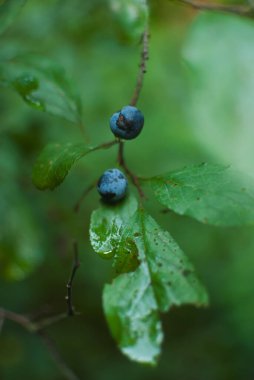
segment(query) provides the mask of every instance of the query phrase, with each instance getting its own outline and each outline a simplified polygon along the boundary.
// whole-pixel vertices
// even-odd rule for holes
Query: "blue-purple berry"
[[[100,178],[97,185],[97,189],[103,200],[108,203],[114,203],[124,198],[127,192],[128,182],[126,178],[123,173],[119,170],[114,168],[115,169],[109,169],[104,172]]]
[[[117,137],[128,140],[136,138],[140,133],[143,127],[144,123],[144,117],[141,111],[136,108],[137,107],[131,106],[125,106],[118,112],[113,114],[110,120],[110,127],[114,135]]]

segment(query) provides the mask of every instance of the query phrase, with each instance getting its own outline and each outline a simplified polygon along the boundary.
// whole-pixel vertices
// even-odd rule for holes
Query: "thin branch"
[[[66,313],[63,313],[59,314],[46,318],[42,319],[37,322],[35,322],[31,320],[27,317],[23,315],[4,309],[0,308],[0,320],[8,319],[18,324],[30,332],[34,332],[35,333],[62,320],[66,318]]]
[[[4,318],[2,317],[0,317],[0,335],[1,333],[3,328],[4,322]]]
[[[70,277],[68,282],[66,286],[67,288],[66,303],[67,301],[67,314],[68,316],[72,316],[76,313],[75,312],[72,301],[72,288],[73,282],[76,272],[80,265],[80,262],[78,256],[78,249],[77,242],[74,242],[73,246],[74,254],[74,260],[72,269]]]
[[[35,331],[39,331],[47,327],[59,322],[60,321],[66,318],[66,313],[60,313],[62,314],[58,314],[45,318],[44,318],[40,320],[35,323],[34,321],[33,324],[35,328]]]
[[[73,210],[74,210],[75,213],[78,213],[80,209],[82,203],[84,199],[91,191],[92,190],[93,190],[96,185],[97,181],[95,181],[92,183],[87,187],[85,189],[80,197],[74,206]]]
[[[248,5],[244,6],[245,5],[231,5],[215,3],[208,3],[203,1],[189,0],[173,0],[175,1],[183,4],[188,5],[198,10],[206,10],[222,12],[228,13],[235,14],[248,17],[253,17],[254,15],[254,9],[252,6]]]
[[[91,148],[90,151],[91,152],[102,149],[106,149],[109,148],[114,145],[118,144],[118,140],[116,138],[115,140],[100,144],[96,146]]]
[[[38,334],[46,346],[48,350],[59,369],[63,375],[65,379],[70,380],[79,380],[79,379],[76,375],[67,365],[65,361],[58,350],[54,341],[48,335],[45,331],[39,331]]]
[[[52,340],[43,329],[43,328],[59,321],[59,320],[67,317],[66,313],[51,317],[43,320],[37,323],[34,322],[25,316],[21,315],[5,309],[0,309],[0,320],[3,325],[4,320],[7,319],[12,321],[18,324],[28,331],[35,334],[43,340],[47,347],[49,352],[53,358],[57,365],[59,369],[67,380],[79,380],[77,376],[73,372],[67,365],[62,357],[56,348],[55,344]]]
[[[118,161],[119,165],[123,168],[125,172],[130,178],[132,182],[137,189],[138,192],[141,199],[145,198],[145,195],[142,189],[137,176],[133,173],[131,171],[126,164],[124,157],[124,142],[120,140],[119,143],[118,157]]]
[[[12,321],[20,325],[24,328],[31,332],[32,331],[36,331],[35,326],[28,318],[24,316],[13,312],[5,309],[0,308],[0,319],[3,320],[7,319]]]
[[[135,88],[134,93],[130,102],[130,105],[135,106],[137,104],[143,84],[144,78],[144,74],[146,73],[147,69],[147,61],[149,57],[149,37],[148,26],[147,28],[144,32],[142,38],[142,46],[141,59],[139,67],[139,71]]]

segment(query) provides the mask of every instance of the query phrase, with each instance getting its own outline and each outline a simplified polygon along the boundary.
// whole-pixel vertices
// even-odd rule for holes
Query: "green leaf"
[[[235,167],[247,173],[253,173],[254,151],[253,147],[254,131],[253,125],[254,115],[253,101],[254,97],[254,72],[253,68],[254,56],[253,42],[254,38],[254,24],[252,20],[231,15],[225,15],[208,12],[202,13],[194,21],[188,32],[183,54],[185,59],[190,88],[190,100],[186,103],[188,114],[188,122],[197,140],[204,149],[217,160],[232,164]]]
[[[187,215],[196,219],[201,222],[215,225],[228,226],[247,224],[253,224],[254,220],[254,180],[245,176],[243,177],[240,173],[229,168],[218,165],[208,164],[203,164],[186,167],[179,171],[175,171],[164,175],[154,177],[150,181],[156,197],[161,204],[181,215]]]
[[[171,306],[185,304],[206,305],[208,301],[207,294],[195,275],[193,267],[187,258],[172,238],[168,232],[163,231],[155,221],[142,209],[137,209],[129,200],[123,205],[105,212],[105,208],[93,214],[90,234],[92,245],[100,254],[110,248],[114,255],[114,267],[123,268],[120,275],[115,279],[111,285],[106,285],[103,297],[104,308],[107,320],[112,333],[123,353],[133,360],[144,363],[155,364],[159,355],[162,338],[162,333],[159,313],[167,311]],[[121,264],[127,261],[127,256],[137,258],[131,271],[126,272],[126,267]]]
[[[6,30],[16,17],[20,11],[23,5],[25,4],[26,0],[1,0],[0,3],[0,34],[1,34]]]
[[[83,144],[65,143],[66,144],[54,143],[46,146],[37,159],[34,166],[33,170],[32,179],[34,184],[37,188],[41,190],[50,189],[52,190],[56,187],[61,184],[71,168],[77,161],[95,148],[89,148]]]
[[[68,80],[62,67],[44,57],[28,54],[21,56],[21,55],[10,58],[3,59],[0,66],[0,83],[14,89],[28,105],[34,108],[48,113],[52,115],[61,117],[76,124],[80,125],[82,116],[81,103],[79,98],[74,90],[72,82]]]
[[[131,196],[127,196],[123,201],[117,204],[113,205],[107,205],[106,203],[102,203],[100,208],[96,210],[92,213],[90,225],[90,238],[91,244],[95,252],[104,258],[111,258],[115,256],[117,252],[120,243],[123,230],[124,227],[137,208],[137,202],[135,198]]]
[[[109,0],[111,9],[113,11],[116,18],[123,29],[131,38],[140,38],[146,27],[148,20],[148,16],[149,14],[147,2],[146,0]]]
[[[147,276],[145,267],[142,264],[135,272],[123,274],[116,278],[111,285],[106,285],[103,294],[103,301],[104,311],[111,331],[114,338],[118,343],[121,351],[131,359],[142,363],[155,364],[160,352],[160,347],[163,337],[162,328],[152,287],[150,286],[149,277]]]
[[[43,101],[39,99],[38,95],[33,95],[33,91],[34,93],[39,87],[39,82],[37,78],[29,74],[24,74],[14,79],[12,83],[17,92],[20,94],[24,101],[32,107],[42,111],[45,111],[45,107]]]

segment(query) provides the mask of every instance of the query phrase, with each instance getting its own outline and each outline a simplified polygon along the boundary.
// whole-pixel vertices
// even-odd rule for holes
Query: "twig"
[[[254,9],[252,6],[236,5],[230,5],[214,3],[207,3],[202,1],[190,0],[173,0],[183,4],[189,5],[195,9],[200,10],[206,10],[222,12],[228,13],[235,14],[248,17],[253,17],[254,15]]]
[[[24,328],[31,332],[32,331],[36,331],[35,324],[28,319],[28,318],[24,316],[13,312],[5,309],[0,308],[0,319],[4,320],[7,319],[12,321],[20,325]]]
[[[74,206],[73,210],[74,210],[75,213],[78,213],[80,209],[82,203],[84,199],[96,185],[97,181],[95,183],[95,181],[92,183],[86,188],[85,189],[80,197]]]
[[[142,42],[142,46],[143,46],[141,54],[141,61],[139,67],[139,71],[135,88],[134,93],[130,102],[130,105],[135,106],[136,106],[137,103],[140,95],[141,90],[143,85],[144,75],[146,72],[146,64],[149,57],[149,37],[148,26],[144,33],[143,32]]]
[[[128,167],[125,162],[124,155],[124,142],[120,140],[119,143],[118,157],[118,161],[119,165],[123,168],[126,173],[130,178],[132,182],[137,189],[140,197],[141,199],[145,198],[145,195],[142,189],[137,176],[133,173],[131,171]]]
[[[39,331],[38,334],[46,346],[48,350],[62,374],[68,380],[79,380],[79,379],[76,375],[67,365],[65,361],[58,350],[54,341],[48,335],[45,331]]]
[[[73,282],[76,272],[80,265],[79,259],[78,256],[78,249],[77,242],[74,242],[73,246],[74,254],[74,260],[72,269],[70,277],[68,282],[66,286],[67,288],[66,303],[67,301],[67,315],[69,316],[73,316],[75,313],[72,301],[72,286]]]
[[[51,325],[57,322],[62,319],[67,317],[66,313],[57,315],[40,321],[35,323],[25,316],[21,315],[5,309],[0,309],[0,320],[2,324],[5,319],[10,320],[18,324],[31,333],[33,333],[40,337],[46,345],[51,355],[58,366],[58,367],[64,376],[67,380],[78,380],[78,378],[73,372],[67,365],[62,357],[56,348],[52,340],[43,329],[47,326]]]
[[[4,322],[4,318],[2,317],[0,317],[0,335],[3,328]]]

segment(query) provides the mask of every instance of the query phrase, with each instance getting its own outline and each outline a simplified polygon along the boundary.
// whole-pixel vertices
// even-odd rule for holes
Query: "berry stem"
[[[134,92],[134,93],[130,102],[130,105],[135,106],[137,104],[143,84],[144,79],[144,75],[147,71],[146,67],[147,61],[149,57],[149,36],[148,27],[147,27],[143,34],[142,39],[142,46],[143,46],[141,54],[141,60],[140,62],[138,75],[136,85]]]
[[[119,141],[118,160],[118,164],[122,167],[131,180],[133,184],[137,189],[138,192],[141,199],[145,199],[145,195],[142,189],[137,176],[133,173],[131,171],[128,167],[125,161],[124,156],[124,142],[120,140]]]

